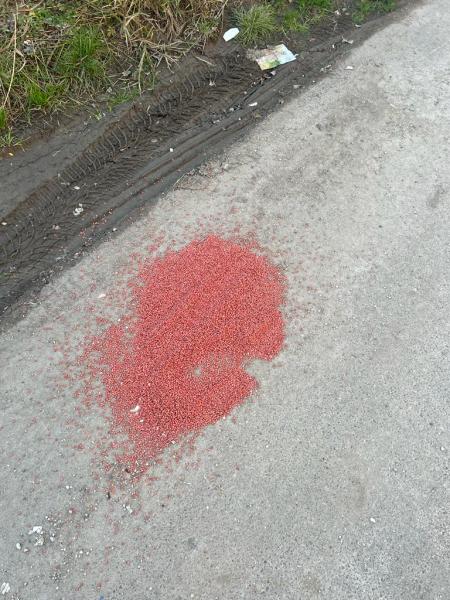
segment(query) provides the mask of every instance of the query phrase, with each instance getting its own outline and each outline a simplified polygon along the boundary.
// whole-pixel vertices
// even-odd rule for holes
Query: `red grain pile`
[[[111,326],[95,345],[100,352],[106,397],[118,426],[125,429],[142,457],[153,457],[172,441],[187,433],[215,422],[244,400],[256,386],[256,381],[244,369],[246,360],[256,358],[269,360],[279,352],[283,342],[283,325],[280,307],[283,296],[283,281],[276,268],[263,257],[257,255],[247,247],[211,236],[204,240],[191,243],[179,252],[172,252],[142,268],[135,287],[136,313],[127,325]]]

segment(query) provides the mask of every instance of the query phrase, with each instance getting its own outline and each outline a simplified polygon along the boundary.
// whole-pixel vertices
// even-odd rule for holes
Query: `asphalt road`
[[[3,334],[0,343],[1,381],[0,590],[7,600],[146,600],[205,599],[444,600],[450,597],[449,489],[449,372],[450,26],[449,0],[429,0],[355,49],[329,75],[260,124],[252,134],[198,174],[184,178],[141,219],[48,285],[23,319]],[[168,456],[145,477],[135,480],[118,465],[106,472],[100,461],[109,435],[107,409],[82,405],[83,391],[75,364],[87,337],[102,327],[97,317],[119,318],[127,309],[127,279],[133,271],[134,255],[146,256],[183,246],[209,232],[227,238],[234,234],[254,236],[286,276],[288,284],[284,310],[287,343],[273,362],[259,361],[249,367],[260,383],[258,391],[230,417],[205,429],[179,462]]]

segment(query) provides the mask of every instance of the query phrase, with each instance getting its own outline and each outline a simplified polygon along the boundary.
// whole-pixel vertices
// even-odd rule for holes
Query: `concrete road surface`
[[[6,600],[156,600],[201,599],[446,600],[450,598],[449,491],[449,393],[450,9],[448,0],[429,0],[372,37],[334,68],[329,76],[283,107],[216,162],[183,180],[139,221],[104,244],[44,289],[25,317],[2,336],[0,343],[1,376],[0,589]],[[107,472],[101,463],[101,451],[109,434],[107,408],[83,405],[82,379],[77,377],[75,362],[88,336],[102,327],[98,317],[118,318],[127,311],[127,285],[136,253],[143,256],[183,246],[209,232],[225,237],[253,235],[287,277],[286,346],[272,362],[258,361],[249,367],[259,382],[259,390],[228,418],[206,429],[178,462],[168,456],[145,477],[135,480],[118,465]]]

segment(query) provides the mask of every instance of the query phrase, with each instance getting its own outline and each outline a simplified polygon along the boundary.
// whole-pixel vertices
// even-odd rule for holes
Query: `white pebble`
[[[6,582],[3,582],[0,588],[0,593],[3,595],[7,594],[10,590],[10,584]]]

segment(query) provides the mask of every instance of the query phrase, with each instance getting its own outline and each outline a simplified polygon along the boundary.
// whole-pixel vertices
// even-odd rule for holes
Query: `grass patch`
[[[41,86],[33,80],[29,84],[26,90],[26,100],[27,104],[30,109],[47,109],[55,105],[60,91],[59,87],[53,84],[49,84]]]
[[[98,28],[82,26],[68,38],[61,56],[58,58],[56,66],[64,79],[71,80],[76,80],[80,86],[86,88],[99,86],[105,78],[107,64],[106,49],[106,45],[101,33]]]
[[[287,33],[291,32],[302,33],[307,33],[309,30],[309,25],[307,21],[298,10],[288,10],[283,16],[282,23],[282,27],[283,31]]]
[[[5,148],[20,146],[21,142],[15,137],[10,127],[5,130],[0,130],[0,149]]]
[[[275,9],[272,5],[264,3],[259,5],[254,5],[249,8],[242,7],[235,11],[234,18],[236,25],[240,30],[238,38],[244,45],[253,45],[260,42],[264,42],[269,36],[277,30],[277,26],[276,13]]]
[[[280,18],[281,23],[280,30],[284,33],[307,33],[312,25],[316,24],[329,15],[340,5],[338,0],[292,0],[287,2],[284,0],[273,0],[274,5]]]
[[[355,11],[353,14],[353,18],[354,22],[358,23],[362,23],[366,19],[373,13],[385,13],[390,12],[395,9],[396,4],[395,0],[359,0]]]
[[[323,12],[331,11],[333,8],[333,0],[297,0],[297,4],[299,8],[306,11]]]
[[[117,106],[130,101],[137,97],[139,95],[139,91],[136,87],[136,89],[132,90],[127,89],[118,91],[112,96],[108,102],[108,109],[111,111]]]
[[[220,24],[218,19],[207,18],[205,19],[200,19],[196,26],[199,33],[202,37],[206,40],[213,36],[219,30]]]
[[[301,16],[304,22],[308,23],[309,26],[313,24],[317,23],[323,19],[328,15],[332,13],[333,9],[336,8],[337,4],[336,0],[297,0],[297,9]]]

